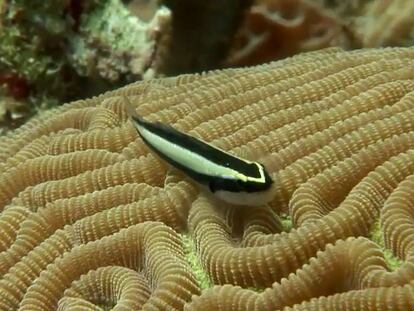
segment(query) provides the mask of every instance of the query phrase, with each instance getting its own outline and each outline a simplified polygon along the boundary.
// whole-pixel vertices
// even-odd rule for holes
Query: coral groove
[[[330,48],[255,67],[231,69],[139,82],[97,97],[67,104],[38,116],[20,128],[0,138],[0,310],[194,310],[414,310],[414,48],[365,49],[348,52]],[[193,182],[152,154],[136,133],[124,110],[123,94],[129,96],[139,113],[149,120],[164,122],[235,154],[264,163],[278,188],[272,202],[265,206],[247,207],[230,206],[203,192]],[[192,240],[195,246],[189,257],[180,235]],[[197,281],[203,272],[215,286],[209,288]],[[199,260],[203,271],[194,271],[190,257]]]

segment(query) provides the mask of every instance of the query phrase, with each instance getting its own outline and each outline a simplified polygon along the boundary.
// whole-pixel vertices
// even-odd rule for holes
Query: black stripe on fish
[[[129,114],[138,133],[145,143],[158,155],[173,166],[181,170],[197,182],[208,186],[211,192],[224,191],[235,193],[244,192],[250,193],[264,191],[268,190],[272,185],[273,181],[262,164],[242,159],[228,153],[201,140],[179,131],[172,127],[159,122],[150,122],[137,115],[129,100],[125,97],[127,104]]]

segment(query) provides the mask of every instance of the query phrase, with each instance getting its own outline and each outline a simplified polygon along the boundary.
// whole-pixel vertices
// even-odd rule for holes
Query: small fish
[[[138,115],[128,98],[124,96],[127,111],[138,133],[143,140],[154,152],[168,163],[182,171],[217,197],[232,204],[241,205],[261,205],[270,201],[273,197],[275,188],[273,181],[262,164],[239,158],[192,136],[188,135],[160,122],[150,122]]]

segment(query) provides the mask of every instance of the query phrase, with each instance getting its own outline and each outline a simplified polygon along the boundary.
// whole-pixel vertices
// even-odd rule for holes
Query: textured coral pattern
[[[389,48],[348,52],[332,49],[302,54],[288,59],[256,67],[223,70],[136,83],[91,99],[74,102],[44,113],[0,140],[0,310],[202,310],[414,310],[414,48]],[[227,205],[200,191],[194,183],[153,155],[139,137],[126,115],[122,95],[128,95],[139,113],[148,119],[162,121],[242,157],[263,162],[277,184],[277,193],[269,206],[241,207]],[[195,254],[214,286],[202,289],[181,238],[183,233],[193,239]]]
[[[362,45],[366,47],[393,46],[412,46],[414,42],[414,34],[413,30],[414,20],[414,1],[406,0],[398,0],[388,1],[376,0],[367,2],[363,9],[363,15],[357,17],[354,26],[357,35],[361,41]]]
[[[255,0],[250,8],[245,14],[244,19],[233,41],[231,50],[225,62],[226,66],[240,66],[260,64],[292,55],[301,51],[317,50],[328,46],[339,46],[348,47],[349,39],[342,29],[343,25],[341,19],[309,1],[301,0]]]

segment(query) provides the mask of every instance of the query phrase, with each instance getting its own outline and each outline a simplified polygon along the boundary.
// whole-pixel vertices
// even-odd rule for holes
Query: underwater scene
[[[0,0],[0,311],[77,311],[191,310],[253,311],[282,310],[337,311],[414,310],[414,0],[135,0]]]

